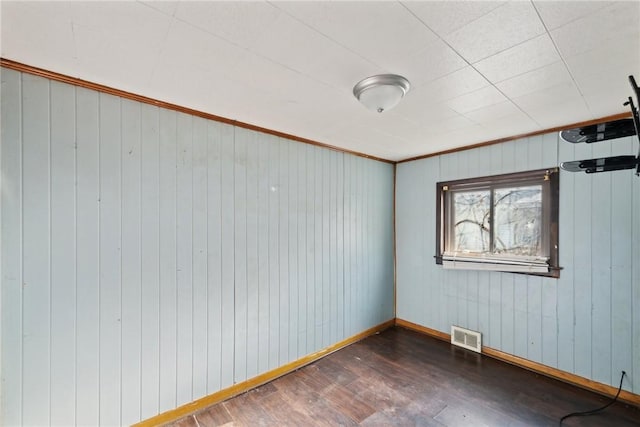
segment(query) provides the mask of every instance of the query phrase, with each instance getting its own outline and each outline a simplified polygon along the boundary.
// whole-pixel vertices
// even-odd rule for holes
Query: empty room
[[[0,1],[0,38],[0,426],[335,426],[640,426],[640,36],[640,1]]]

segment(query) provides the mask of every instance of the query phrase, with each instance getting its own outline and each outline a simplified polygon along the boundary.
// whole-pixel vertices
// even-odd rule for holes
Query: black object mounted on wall
[[[560,131],[560,135],[563,140],[573,143],[590,143],[628,136],[637,135],[640,144],[640,116],[632,97],[622,105],[630,107],[632,115],[631,119],[624,119]],[[572,172],[581,172],[592,173],[631,169],[636,169],[636,175],[640,176],[640,147],[637,155],[625,155],[566,162],[561,163],[560,168]],[[629,80],[638,103],[640,103],[640,90],[632,74]]]

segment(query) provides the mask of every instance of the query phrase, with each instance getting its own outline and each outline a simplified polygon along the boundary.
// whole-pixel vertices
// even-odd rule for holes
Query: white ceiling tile
[[[573,82],[567,82],[552,86],[547,88],[511,99],[513,102],[526,112],[530,110],[540,109],[549,106],[562,102],[566,99],[580,98],[581,95]],[[586,120],[590,120],[590,117],[585,119]]]
[[[560,84],[572,84],[572,79],[565,65],[561,60],[552,64],[514,77],[496,84],[496,85],[508,98],[515,98],[524,95],[542,90]]]
[[[407,1],[402,4],[410,10],[428,26],[432,30],[441,36],[445,36],[471,22],[490,12],[505,3],[504,1],[412,1]]]
[[[441,101],[451,100],[461,95],[475,91],[489,85],[489,82],[472,67],[467,65],[467,67],[447,75],[416,89],[416,96],[417,100],[422,102],[437,103]]]
[[[558,61],[561,59],[548,34],[545,33],[539,36],[496,54],[495,54],[472,65],[489,80],[493,83],[497,83],[504,80],[545,66]]]
[[[534,0],[534,5],[540,15],[548,30],[552,30],[580,18],[593,13],[613,3],[609,1],[562,1]]]
[[[517,114],[520,110],[517,106],[508,100],[484,107],[465,113],[464,116],[477,123],[493,120],[513,114]]]
[[[478,19],[466,25],[460,29],[444,37],[447,42],[461,55],[469,62],[473,63],[502,51],[544,33],[545,29],[535,10],[530,2],[513,1],[505,4],[495,9]]]
[[[320,33],[316,31],[287,14],[281,13],[274,22],[273,28],[252,45],[249,50],[291,69],[308,75],[315,79],[343,89],[351,90],[356,83],[367,76],[386,71],[379,68]],[[337,64],[328,68],[327,64]]]
[[[540,125],[537,123],[526,114],[521,111],[495,119],[486,121],[482,123],[482,127],[490,131],[490,136],[489,140],[493,140],[526,133],[541,129]]]
[[[72,74],[76,74],[76,57],[74,36],[72,28],[69,3],[63,2],[34,2],[0,1],[0,7],[2,12],[0,26],[0,54],[3,58],[17,60],[30,64],[36,64],[41,67]]]
[[[263,36],[267,35],[276,28],[273,24],[282,12],[266,2],[223,1],[215,2],[181,1],[175,13],[176,18],[225,39],[233,44],[246,48],[250,47],[261,40]]]
[[[488,86],[476,91],[458,97],[446,102],[446,104],[453,110],[461,114],[463,114],[475,110],[497,104],[506,100],[505,96],[493,86]]]
[[[176,11],[180,1],[171,1],[167,0],[159,1],[158,0],[144,1],[138,0],[143,4],[149,7],[161,12],[165,14],[173,17]]]
[[[640,33],[637,38],[612,39],[607,43],[595,49],[584,52],[574,56],[566,57],[566,62],[578,86],[584,95],[603,90],[603,82],[607,82],[608,92],[626,98],[626,94],[631,90],[628,80],[628,76],[635,73],[636,77],[640,76]]]
[[[443,141],[444,144],[441,146],[440,151],[448,148],[457,147],[470,144],[470,143],[466,141],[472,141],[471,144],[483,142],[493,139],[493,133],[489,130],[478,124],[474,124],[469,126],[449,131],[438,136],[438,140]]]
[[[582,97],[567,98],[559,99],[554,103],[527,109],[527,114],[544,128],[549,128],[566,125],[585,120],[585,117],[591,117],[592,115],[585,103]]]
[[[618,2],[582,18],[571,22],[551,32],[552,37],[564,57],[573,56],[586,51],[596,49],[607,44],[609,39],[630,40],[638,39],[640,32],[640,2],[636,1]]]
[[[135,92],[146,86],[155,65],[164,47],[164,42],[171,27],[172,18],[164,14],[137,2],[126,3],[115,9],[107,2],[88,3],[84,2],[71,2],[70,7],[75,51],[78,66],[88,73],[88,79],[92,80],[102,75],[109,75],[112,81],[100,83],[111,84],[122,89]]]
[[[406,106],[404,105],[405,101],[403,100],[398,106],[391,111],[394,115],[398,115],[423,126],[437,124],[446,119],[457,116],[458,114],[443,103],[433,104],[416,102]],[[419,109],[416,105],[422,105]]]
[[[413,55],[401,58],[396,61],[396,70],[409,79],[413,87],[417,87],[458,70],[463,68],[468,65],[456,52],[447,45],[442,40],[438,39],[424,47],[422,50]]]
[[[632,93],[630,84],[627,81],[625,96],[620,96],[619,93],[611,91],[607,88],[603,88],[602,90],[585,94],[584,97],[585,102],[589,110],[593,115],[595,117],[603,117],[616,114],[630,112],[629,106],[622,105],[627,101],[627,97]],[[634,104],[636,102],[634,97]]]
[[[437,36],[427,28],[406,9],[396,2],[276,2],[275,5],[336,42],[381,67],[394,71],[398,59],[413,55],[435,40]]]

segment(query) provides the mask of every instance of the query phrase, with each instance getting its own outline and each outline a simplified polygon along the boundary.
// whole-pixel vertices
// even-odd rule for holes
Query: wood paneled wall
[[[227,125],[2,68],[1,216],[2,338],[2,425],[128,425],[194,400],[324,348],[393,317],[393,165]]]
[[[640,180],[630,170],[589,175],[560,171],[560,264],[562,268],[560,280],[508,273],[444,270],[435,263],[435,216],[436,182],[557,166],[563,161],[636,153],[639,145],[631,137],[597,144],[570,144],[560,140],[557,132],[405,163],[397,164],[396,212],[397,225],[397,317],[447,333],[453,324],[482,332],[484,345],[609,385],[618,386],[622,369],[630,376],[623,388],[636,394],[640,393],[640,239]]]

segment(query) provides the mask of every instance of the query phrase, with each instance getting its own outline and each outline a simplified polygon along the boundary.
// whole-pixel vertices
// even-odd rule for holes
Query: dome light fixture
[[[410,84],[408,80],[400,75],[390,74],[382,74],[365,78],[356,84],[353,89],[354,96],[368,109],[381,113],[395,107],[410,89]]]

